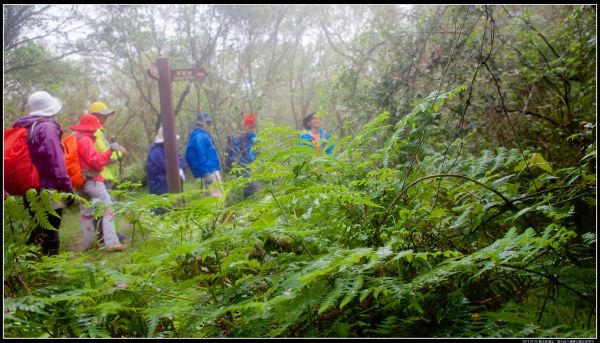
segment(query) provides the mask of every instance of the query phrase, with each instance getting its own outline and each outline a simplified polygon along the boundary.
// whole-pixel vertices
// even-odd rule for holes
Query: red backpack
[[[13,127],[4,130],[4,187],[6,192],[13,195],[23,195],[31,188],[39,190],[40,184],[39,172],[33,163],[30,156],[28,144],[36,124],[35,121],[30,130],[23,127]]]
[[[78,139],[74,134],[63,137],[62,142],[64,149],[65,163],[68,174],[71,180],[72,186],[74,189],[78,189],[82,187],[85,182],[85,179],[82,172],[78,152]]]

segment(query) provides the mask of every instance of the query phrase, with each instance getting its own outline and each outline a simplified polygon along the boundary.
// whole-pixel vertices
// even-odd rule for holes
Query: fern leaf
[[[506,160],[504,164],[506,167],[510,167],[514,165],[517,162],[523,159],[523,157],[520,150],[516,148],[512,148],[509,152],[508,154],[508,158]]]
[[[412,123],[410,119],[411,119],[410,115],[407,115],[400,120],[396,123],[394,132],[389,139],[387,144],[383,151],[383,166],[388,167],[390,152],[394,146],[401,136],[407,132],[409,128],[414,129],[414,123]]]
[[[334,288],[325,298],[321,304],[320,309],[319,307],[318,314],[320,315],[327,311],[329,308],[334,307],[336,302],[341,296],[347,287],[347,285],[351,283],[353,279],[345,277],[345,278],[340,277],[336,279]]]
[[[347,289],[347,291],[346,295],[342,300],[339,306],[341,310],[345,305],[346,305],[359,294],[361,287],[362,289],[363,283],[363,279],[361,274],[358,274],[355,278],[353,283],[352,284],[351,288]]]
[[[471,167],[470,174],[473,177],[477,177],[485,173],[486,171],[489,167],[488,166],[493,160],[493,156],[489,150],[484,150],[479,158],[475,164]]]
[[[494,159],[494,162],[490,170],[490,172],[492,172],[500,168],[504,167],[506,161],[508,156],[508,149],[505,147],[498,147],[496,150],[496,155]]]

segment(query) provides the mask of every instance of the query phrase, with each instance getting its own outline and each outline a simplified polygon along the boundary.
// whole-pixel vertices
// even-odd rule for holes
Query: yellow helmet
[[[95,102],[90,105],[88,109],[88,113],[95,114],[107,115],[111,115],[115,113],[115,110],[111,109],[109,109],[107,105],[105,103],[101,102]]]

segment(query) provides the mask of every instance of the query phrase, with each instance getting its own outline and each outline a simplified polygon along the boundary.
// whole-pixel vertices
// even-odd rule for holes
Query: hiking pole
[[[119,163],[119,175],[118,179],[120,180],[122,177],[122,164],[121,153],[117,151],[117,159]],[[115,143],[116,142],[116,138],[115,137],[111,137],[110,140],[111,143]]]

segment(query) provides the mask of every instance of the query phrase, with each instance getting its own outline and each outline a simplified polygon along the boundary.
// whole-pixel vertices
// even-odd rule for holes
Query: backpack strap
[[[80,164],[81,172],[86,183],[89,180],[95,180],[96,177],[100,175],[100,172],[95,171],[88,168],[83,168],[81,165],[81,161]],[[75,137],[77,142],[79,142],[79,141],[83,136],[77,133],[76,133],[71,134]]]
[[[34,143],[33,140],[33,135],[35,127],[37,123],[37,121],[34,121],[32,125],[28,131],[27,138],[28,145],[30,143]]]

